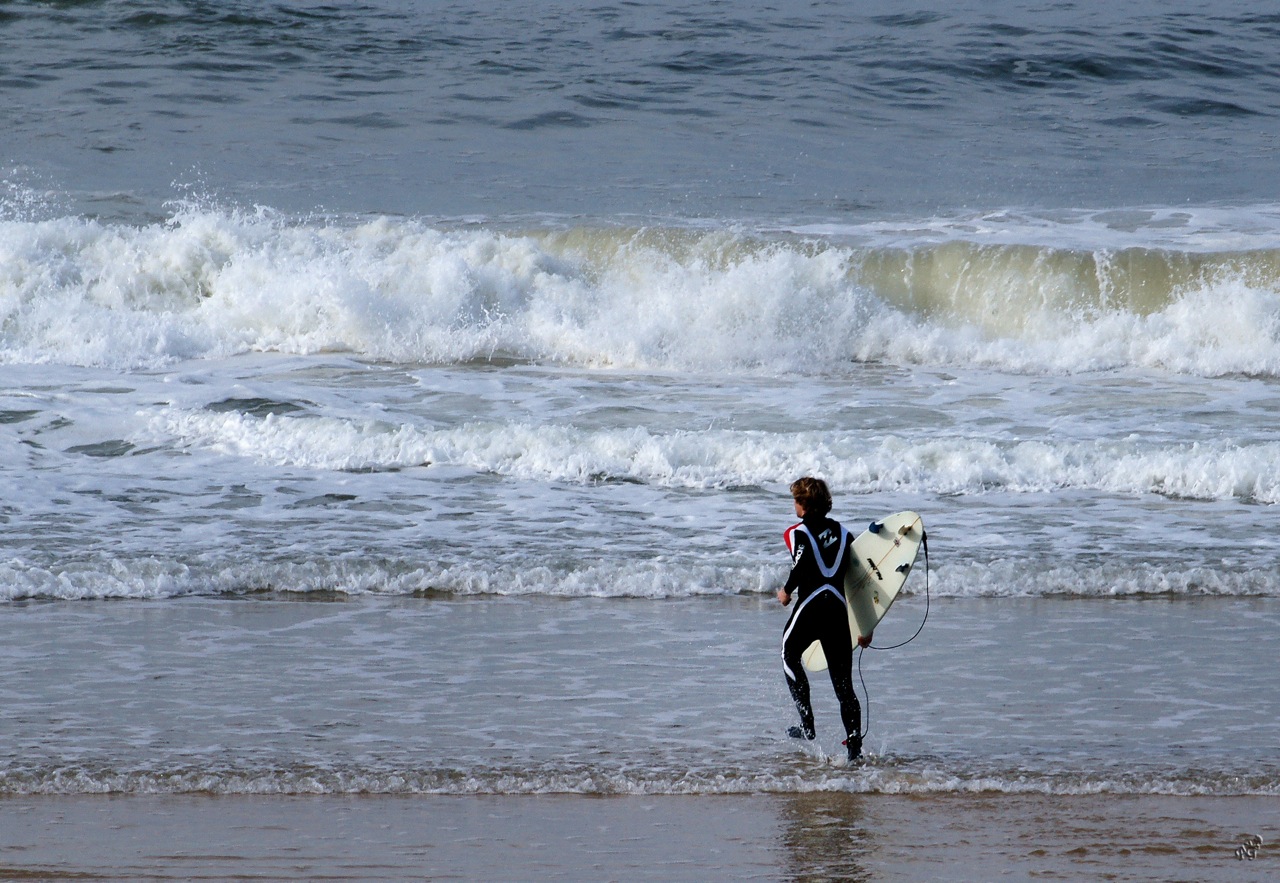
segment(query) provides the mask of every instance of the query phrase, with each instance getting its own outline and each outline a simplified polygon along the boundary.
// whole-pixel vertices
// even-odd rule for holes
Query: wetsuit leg
[[[802,733],[805,738],[813,739],[815,733],[809,681],[801,661],[803,653],[813,641],[822,639],[826,630],[823,625],[831,618],[832,608],[838,607],[841,622],[846,622],[843,603],[831,592],[821,592],[807,598],[793,609],[784,632],[782,656],[784,672],[790,693],[800,716]]]
[[[832,592],[820,592],[793,609],[784,634],[783,655],[784,671],[790,692],[801,719],[801,727],[805,738],[814,738],[814,716],[811,703],[810,684],[801,662],[801,655],[814,640],[821,641],[834,691],[840,706],[842,720],[847,735],[859,734],[861,725],[861,708],[852,684],[853,645],[844,602]]]
[[[848,736],[858,735],[861,731],[861,708],[852,682],[853,666],[853,643],[844,608],[841,604],[839,627],[834,626],[826,630],[821,639],[833,688],[839,703],[843,725]]]

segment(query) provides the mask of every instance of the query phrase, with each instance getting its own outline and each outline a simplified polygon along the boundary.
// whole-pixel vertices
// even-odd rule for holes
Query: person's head
[[[794,481],[790,486],[790,491],[797,506],[803,509],[805,516],[826,516],[832,508],[832,498],[828,486],[823,480],[807,476]]]

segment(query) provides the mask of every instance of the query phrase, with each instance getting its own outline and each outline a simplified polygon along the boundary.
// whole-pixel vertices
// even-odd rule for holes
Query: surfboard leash
[[[857,659],[859,680],[861,684],[865,701],[863,705],[863,713],[865,717],[866,723],[863,729],[859,734],[860,739],[864,738],[869,731],[870,713],[869,692],[866,685],[862,670],[862,656],[865,649],[880,650],[890,650],[897,649],[910,643],[921,633],[929,615],[930,606],[929,561],[927,539],[927,531],[922,531],[922,549],[925,560],[925,573],[926,609],[920,625],[911,637],[897,644],[884,647],[869,645],[865,648],[860,646]]]
[[[921,633],[929,614],[930,601],[929,584],[929,565],[927,539],[927,532],[922,531],[922,549],[925,559],[926,601],[926,609],[921,622],[915,633],[909,638],[897,644],[884,647],[869,645],[868,649],[879,650],[890,650],[897,649],[910,643]]]

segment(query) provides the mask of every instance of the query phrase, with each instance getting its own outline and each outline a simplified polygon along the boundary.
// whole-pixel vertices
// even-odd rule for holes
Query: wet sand
[[[908,796],[825,792],[791,795],[673,796],[255,796],[10,796],[0,799],[0,879],[189,880],[265,879],[280,880],[911,880],[1079,879],[1225,881],[1274,879],[1280,872],[1280,801],[1270,797],[1226,797],[975,795]],[[1237,857],[1247,835],[1264,840],[1252,859]]]

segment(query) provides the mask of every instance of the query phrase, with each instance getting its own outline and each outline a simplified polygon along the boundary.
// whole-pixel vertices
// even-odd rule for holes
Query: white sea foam
[[[133,370],[254,351],[298,353],[344,350],[370,359],[415,363],[448,363],[499,356],[590,366],[785,372],[836,372],[850,360],[985,366],[1030,372],[1135,367],[1203,375],[1280,373],[1280,249],[1203,250],[1192,233],[1176,246],[1128,245],[1129,233],[1086,246],[1061,247],[1048,220],[1040,243],[995,242],[980,229],[938,233],[938,226],[849,245],[849,236],[807,237],[716,229],[553,229],[517,231],[493,227],[448,227],[388,219],[340,224],[285,219],[268,212],[232,212],[188,206],[166,223],[132,228],[76,218],[0,221],[0,360],[10,363],[57,363]]]
[[[412,564],[352,557],[291,561],[226,555],[199,561],[165,559],[155,555],[96,555],[76,562],[36,563],[13,557],[0,563],[0,601],[35,599],[81,600],[115,598],[152,599],[264,592],[403,595],[434,594],[457,596],[672,599],[714,596],[769,596],[786,578],[782,564],[714,564],[677,558],[641,561],[610,559],[567,562],[529,556],[517,564],[487,564],[464,558]],[[1280,597],[1280,576],[1265,569],[1230,569],[1197,565],[1130,564],[1114,561],[1054,565],[1011,558],[987,561],[953,560],[929,563],[927,589],[932,598],[1125,597]],[[927,588],[923,562],[901,596],[922,603]],[[909,616],[913,621],[924,612],[922,606]]]
[[[115,771],[72,765],[47,769],[11,770],[0,776],[0,795],[139,794],[303,795],[356,794],[536,795],[541,794],[626,795],[726,795],[730,794],[838,792],[934,795],[938,794],[1131,795],[1207,796],[1278,795],[1276,781],[1265,776],[1162,772],[1118,774],[1068,772],[1053,774],[1022,770],[968,770],[929,765],[898,764],[881,768],[874,759],[869,766],[851,770],[834,761],[826,770],[797,776],[780,770],[745,772],[740,769],[696,770],[680,774],[626,772],[605,768],[460,770],[337,768],[329,766],[254,770],[194,769]]]
[[[980,494],[995,490],[1029,493],[1071,489],[1130,495],[1151,493],[1186,499],[1280,503],[1280,442],[1165,443],[1134,437],[1117,441],[1030,441],[948,438],[913,440],[894,436],[870,437],[864,432],[780,432],[722,430],[657,432],[642,428],[581,429],[567,424],[543,425],[521,422],[479,422],[443,429],[329,417],[205,412],[167,408],[150,415],[147,431],[134,440],[141,444],[163,443],[255,459],[267,463],[325,470],[378,470],[432,465],[453,466],[524,479],[577,482],[625,480],[667,487],[714,488],[775,485],[809,470],[822,475],[838,491]]]

